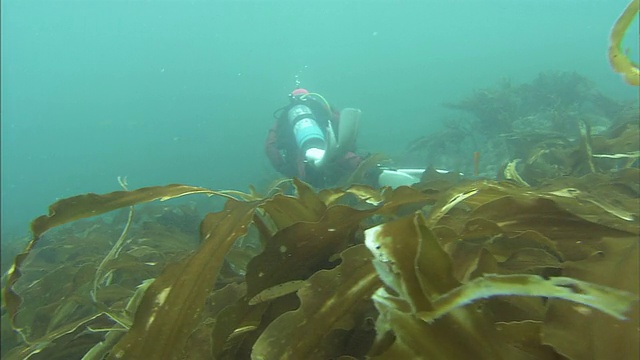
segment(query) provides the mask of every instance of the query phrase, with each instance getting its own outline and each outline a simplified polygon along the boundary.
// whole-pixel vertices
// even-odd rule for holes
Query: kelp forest
[[[444,174],[429,168],[417,184],[395,188],[362,186],[362,176],[385,156],[372,155],[343,187],[316,189],[297,179],[284,179],[269,188],[238,192],[175,184],[130,190],[121,178],[122,190],[105,194],[85,194],[59,200],[31,223],[32,238],[3,247],[2,359],[295,359],[639,359],[639,273],[638,236],[640,232],[640,131],[638,102],[624,103],[605,96],[583,75],[569,72],[543,72],[529,83],[517,84],[502,79],[493,87],[475,90],[446,104],[456,115],[446,120],[442,131],[411,141],[401,159],[425,166],[444,166],[455,171]],[[627,59],[620,46],[622,36],[638,11],[638,1],[632,1],[612,30],[609,55],[612,66],[630,85],[638,85],[638,66]],[[186,196],[219,202],[219,209],[202,215],[192,203],[179,201]]]

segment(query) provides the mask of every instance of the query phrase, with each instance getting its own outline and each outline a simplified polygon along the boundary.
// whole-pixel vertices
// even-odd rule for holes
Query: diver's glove
[[[318,166],[322,161],[324,157],[326,151],[318,148],[309,148],[305,153],[305,158],[307,162],[315,166]]]

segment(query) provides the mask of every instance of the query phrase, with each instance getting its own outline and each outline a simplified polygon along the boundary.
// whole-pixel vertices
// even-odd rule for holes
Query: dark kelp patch
[[[381,284],[371,263],[372,256],[363,245],[357,245],[344,251],[341,255],[342,263],[333,269],[318,271],[307,280],[305,285],[298,292],[301,302],[300,308],[296,311],[285,313],[272,322],[258,339],[253,348],[252,357],[256,359],[322,359],[329,355],[334,349],[322,349],[322,340],[335,328],[350,330],[355,324],[354,315],[363,308],[361,302],[370,301],[370,297]]]

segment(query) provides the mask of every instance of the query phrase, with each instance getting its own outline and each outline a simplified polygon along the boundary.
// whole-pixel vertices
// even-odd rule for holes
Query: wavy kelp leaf
[[[431,227],[438,225],[458,225],[452,228],[457,231],[461,230],[459,222],[456,221],[452,224],[444,224],[440,222],[451,210],[459,206],[464,206],[467,212],[471,211],[484,204],[514,192],[523,193],[522,187],[516,184],[507,182],[497,182],[485,180],[478,180],[480,181],[466,182],[448,189],[438,200],[431,210],[427,218],[427,224]]]
[[[46,231],[54,227],[79,219],[91,217],[124,207],[160,199],[162,201],[186,195],[201,193],[213,195],[220,193],[215,191],[204,188],[177,184],[142,188],[132,191],[118,191],[102,195],[91,193],[64,199],[57,202],[49,207],[49,215],[36,218],[31,225],[34,236],[38,237]]]
[[[434,207],[429,214],[428,222],[431,226],[435,226],[449,211],[459,204],[465,201],[479,192],[479,188],[474,186],[468,186],[467,188],[450,190]]]
[[[339,188],[323,189],[318,193],[318,197],[328,206],[335,204],[342,198],[347,195],[351,194],[371,205],[377,205],[383,201],[382,193],[379,190],[367,185],[354,184],[343,190]]]
[[[416,215],[383,224],[365,231],[365,244],[374,255],[375,259],[388,268],[392,277],[401,279],[394,284],[386,283],[399,292],[401,296],[411,304],[413,312],[431,310],[432,306],[430,301],[432,297],[448,291],[460,285],[452,275],[452,265],[449,257],[441,248],[432,232],[426,228],[423,217],[417,213]],[[388,275],[381,275],[383,280],[390,279]],[[379,268],[379,272],[385,271]]]
[[[610,228],[596,223],[587,221],[563,209],[555,202],[549,199],[535,197],[531,194],[519,197],[506,196],[479,207],[468,216],[473,217],[480,217],[495,222],[507,234],[518,233],[525,229],[531,229],[543,235],[553,241],[564,260],[574,260],[583,259],[598,250],[600,240],[604,237],[626,237],[630,233]],[[583,212],[586,217],[589,213]]]
[[[540,268],[561,268],[562,264],[559,258],[542,249],[530,248],[525,248],[514,251],[505,261],[499,263],[500,268],[505,269],[512,273],[529,273],[535,271]]]
[[[250,353],[250,346],[254,342],[258,332],[262,331],[268,322],[270,321],[268,312],[270,304],[264,303],[253,306],[248,305],[246,298],[243,298],[225,307],[215,315],[213,326],[211,330],[211,341],[213,353],[213,358],[236,358],[235,354],[239,351],[241,346],[245,347],[242,352],[246,354]],[[244,345],[245,342],[250,344]]]
[[[228,250],[238,238],[246,233],[258,203],[254,202],[240,202],[230,199],[222,212],[207,214],[201,225],[201,235],[202,243],[200,249],[187,259],[167,266],[163,272],[146,291],[136,313],[133,325],[127,334],[116,345],[110,355],[110,359],[133,358],[178,358],[183,351],[188,338],[200,320],[200,315],[205,305],[205,299],[212,290]]]
[[[472,257],[474,253],[478,255],[475,262],[466,265],[464,282],[487,273],[506,274],[524,273],[545,276],[558,275],[559,270],[563,256],[556,248],[555,244],[549,239],[535,231],[524,231],[514,236],[510,236],[501,231],[487,238],[481,246],[482,250],[478,252],[478,245],[474,244],[470,245],[461,237],[455,252],[451,255],[457,268],[461,254],[465,258]],[[466,254],[468,248],[470,253]]]
[[[381,359],[402,358],[487,359],[500,358],[509,351],[505,344],[495,336],[491,318],[475,309],[462,309],[453,316],[443,318],[430,325],[415,316],[415,310],[433,309],[432,301],[442,294],[457,287],[460,283],[453,277],[451,259],[441,248],[435,236],[427,226],[421,214],[417,213],[413,216],[407,217],[380,225],[365,232],[365,243],[376,259],[374,265],[381,279],[392,289],[396,289],[397,295],[391,294],[387,288],[380,288],[373,296],[374,302],[380,313],[376,327],[380,330],[387,328],[395,334],[396,340],[380,357]]]
[[[434,310],[417,314],[421,319],[427,322],[431,322],[455,309],[469,304],[480,299],[502,295],[535,296],[564,299],[592,307],[620,320],[626,320],[625,314],[636,300],[636,296],[629,292],[565,277],[555,277],[547,279],[534,275],[500,275],[488,274],[483,277],[473,280],[438,298],[433,302]]]
[[[301,222],[315,222],[319,220],[326,208],[325,204],[315,195],[308,185],[294,177],[293,181],[299,197],[286,196],[281,194],[276,195],[272,198],[265,201],[261,207],[269,216],[275,225],[277,229],[283,229],[296,223]]]
[[[531,355],[531,360],[538,359],[557,359],[558,357],[550,346],[540,346],[540,334],[542,323],[541,321],[523,320],[525,321],[500,322],[496,324],[496,329],[499,336],[504,337],[506,341],[523,350],[527,353]]]
[[[610,43],[608,53],[610,63],[615,72],[621,73],[627,83],[631,85],[640,86],[640,71],[638,64],[634,64],[625,54],[622,50],[621,45],[622,41],[627,30],[629,28],[640,8],[640,0],[631,0],[629,4],[613,26],[610,36]]]
[[[551,182],[540,187],[538,195],[552,199],[568,210],[579,216],[583,213],[589,214],[593,206],[600,207],[612,215],[619,218],[611,220],[611,216],[605,216],[603,220],[607,221],[617,228],[629,230],[633,222],[624,218],[640,217],[637,203],[637,199],[640,194],[640,171],[636,168],[626,168],[609,174],[589,174],[579,178],[567,177],[555,179]],[[590,221],[597,221],[599,216],[591,216]],[[611,212],[604,209],[611,206]],[[615,209],[619,209],[621,213],[617,214]],[[586,207],[581,204],[587,201]],[[603,206],[598,205],[601,202]]]
[[[223,359],[236,358],[235,354],[241,350],[240,348],[248,337],[253,337],[255,332],[260,331],[260,328],[265,326],[260,324],[265,322],[265,312],[269,307],[265,304],[254,306],[247,305],[246,299],[240,299],[240,300],[226,307],[215,316],[213,324],[211,328],[211,338],[206,343],[211,344],[212,354],[214,359],[223,358]],[[249,351],[241,351],[248,354]]]
[[[384,288],[380,288],[374,295],[374,302],[380,314],[376,326],[379,331],[385,328],[391,329],[395,335],[393,342],[384,352],[370,358],[383,360],[410,359],[439,359],[456,360],[479,359],[520,359],[517,357],[507,356],[507,350],[496,335],[492,323],[483,320],[482,314],[477,311],[462,313],[455,317],[451,316],[445,317],[431,324],[421,320],[411,313],[404,310],[399,304],[402,300],[388,293]]]
[[[555,201],[564,208],[589,221],[613,228],[637,234],[640,233],[640,219],[637,208],[633,209],[626,209],[611,203],[610,201],[602,197],[598,197],[575,188],[565,188],[547,192],[545,197],[549,198]],[[566,201],[569,199],[578,201]]]
[[[3,300],[8,311],[14,328],[20,333],[21,329],[15,326],[14,319],[22,299],[13,291],[12,287],[21,276],[20,267],[44,232],[54,227],[79,219],[91,217],[124,207],[159,199],[164,200],[195,193],[215,194],[216,192],[202,188],[176,184],[143,188],[132,191],[118,191],[103,195],[91,193],[60,200],[49,207],[49,215],[37,217],[31,224],[31,230],[34,236],[23,252],[16,257],[12,266],[7,273],[7,282],[3,290]]]
[[[349,242],[353,240],[354,234],[358,228],[360,221],[374,213],[376,209],[359,211],[350,207],[341,205],[328,207],[324,213],[314,215],[319,217],[319,221],[313,222],[297,222],[281,230],[268,240],[264,251],[251,260],[247,268],[246,280],[248,288],[247,295],[250,299],[265,289],[293,280],[304,280],[323,267],[328,266],[329,258],[333,255],[343,250]],[[284,211],[296,211],[299,206],[288,208],[277,206]],[[280,201],[284,198],[273,198],[271,202]],[[287,217],[294,218],[293,214]]]
[[[246,291],[246,283],[231,283],[226,286],[212,292],[207,300],[207,304],[203,314],[203,320],[190,336],[187,342],[183,356],[187,358],[221,358],[221,354],[228,348],[237,345],[229,340],[233,336],[237,341],[243,332],[253,331],[258,327],[265,307],[249,307],[244,298]]]
[[[541,218],[550,219],[557,215],[561,215],[559,209],[554,210],[555,215],[545,215],[545,211],[538,206],[561,208],[592,223],[599,224],[626,232],[638,233],[640,225],[636,202],[623,192],[624,188],[618,191],[601,191],[596,195],[588,194],[579,189],[594,188],[594,184],[607,184],[612,178],[593,174],[593,176],[570,180],[564,179],[553,180],[553,184],[544,186],[545,192],[526,191],[522,188],[513,184],[482,181],[462,184],[449,190],[433,208],[428,218],[428,224],[433,225],[440,224],[441,219],[455,207],[465,207],[473,212],[469,217],[486,217],[481,213],[491,208],[494,215],[487,218],[494,220],[502,218],[513,220],[518,217],[527,218],[526,222],[518,221],[509,225],[514,228],[525,228],[536,229],[535,222],[542,226]],[[519,211],[514,211],[505,204],[510,201],[530,214],[525,216]],[[551,200],[558,205],[544,205],[542,197]],[[538,212],[538,220],[531,216],[533,211]],[[572,216],[566,213],[561,217],[565,219]],[[626,176],[625,180],[633,180],[634,176]],[[514,200],[500,200],[501,197],[510,198]],[[576,185],[569,188],[565,185]],[[607,196],[613,199],[607,201]],[[462,230],[454,227],[457,231]],[[572,226],[576,224],[566,224]]]
[[[354,313],[358,312],[362,302],[367,300],[381,284],[371,263],[372,256],[363,245],[356,245],[341,253],[342,262],[335,269],[318,271],[307,280],[306,285],[297,292],[301,302],[300,308],[296,311],[285,313],[272,322],[258,339],[253,348],[252,359],[313,359],[322,358],[322,340],[329,334],[332,329],[346,327],[348,329],[352,327]]]
[[[383,215],[402,216],[410,214],[428,204],[434,204],[436,201],[436,197],[424,191],[421,191],[415,188],[406,186],[401,186],[395,189],[387,188],[384,189],[382,194],[384,201],[378,210],[376,214]]]
[[[431,299],[442,294],[459,285],[458,281],[453,275],[453,268],[451,259],[447,253],[441,247],[435,235],[426,225],[425,218],[418,212],[414,217],[414,225],[417,232],[418,246],[416,250],[415,267],[416,274],[424,294]]]
[[[570,359],[610,359],[614,353],[620,359],[640,359],[637,326],[640,320],[639,302],[636,300],[627,315],[628,321],[620,321],[600,312],[594,311],[590,308],[559,300],[551,299],[541,334],[544,343],[549,344],[560,353]],[[610,238],[604,239],[602,251],[597,253],[582,261],[565,263],[563,275],[565,275],[627,291],[638,296],[639,292],[639,259],[638,238],[634,236],[615,239]]]
[[[250,260],[261,252],[262,248],[260,246],[253,244],[247,243],[245,244],[237,244],[231,248],[229,252],[225,258],[232,271],[236,274],[242,276],[246,273],[246,269]]]
[[[237,302],[246,295],[246,283],[231,283],[223,287],[212,292],[207,301],[207,306],[206,313],[210,316],[214,317],[225,308]]]
[[[485,246],[497,260],[501,262],[509,260],[514,261],[514,254],[523,250],[539,250],[545,253],[544,258],[551,257],[555,259],[554,263],[556,264],[563,259],[563,256],[554,242],[537,231],[529,230],[524,230],[512,236],[508,236],[501,231],[505,235],[491,240]]]
[[[516,252],[529,249],[533,250],[538,249],[542,251],[540,255],[546,258],[551,257],[556,259],[555,263],[562,259],[562,255],[558,250],[556,244],[538,232],[532,231],[525,231],[509,237],[495,222],[482,218],[475,217],[465,223],[462,232],[458,234],[445,227],[437,227],[433,230],[438,236],[443,247],[453,260],[454,271],[456,278],[462,281],[466,281],[474,277],[476,272],[481,274],[488,271],[478,266],[481,250],[488,250],[489,254],[501,262],[511,259],[507,266],[519,266],[513,261],[519,261],[515,258],[511,258]],[[506,266],[496,264],[496,271],[506,270]],[[531,267],[523,265],[525,267],[532,268],[536,267],[531,263]],[[546,259],[544,263],[549,263]]]

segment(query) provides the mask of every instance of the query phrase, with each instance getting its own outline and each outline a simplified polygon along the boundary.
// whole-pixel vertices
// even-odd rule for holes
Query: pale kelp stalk
[[[91,296],[94,303],[98,304],[97,295],[98,285],[104,281],[104,277],[108,276],[109,273],[103,276],[104,267],[107,262],[117,257],[122,247],[127,234],[132,222],[134,214],[134,206],[130,206],[127,220],[119,238],[109,252],[101,262],[97,268],[94,277],[93,288],[91,292]],[[128,191],[126,180],[125,178],[118,177],[118,181],[123,190]]]
[[[640,70],[637,64],[631,61],[621,49],[621,43],[626,32],[633,21],[635,16],[639,13],[640,7],[640,0],[632,0],[621,15],[614,25],[610,35],[610,44],[608,54],[610,63],[615,72],[620,73],[628,84],[636,86],[640,86]]]
[[[635,151],[633,152],[626,153],[610,154],[594,154],[591,156],[598,158],[606,158],[615,159],[628,158],[634,161],[639,158],[640,158],[640,151]],[[628,165],[624,167],[627,167],[631,165]]]
[[[526,186],[530,186],[520,175],[517,170],[517,164],[523,160],[521,159],[514,159],[507,164],[503,172],[503,175],[505,179],[511,180],[519,184]]]
[[[82,360],[100,360],[104,359],[105,355],[109,353],[114,345],[122,338],[127,330],[131,327],[133,320],[133,316],[147,288],[153,283],[154,279],[148,279],[138,286],[136,291],[128,302],[124,312],[127,317],[126,318],[117,316],[117,319],[110,311],[107,315],[113,320],[117,322],[116,328],[107,329],[108,332],[103,341],[96,344],[83,356]],[[88,329],[91,331],[101,331],[97,329]]]
[[[589,166],[589,170],[593,173],[597,172],[592,158],[593,153],[591,143],[591,127],[584,120],[580,119],[578,122],[579,131],[581,136],[581,143],[582,151],[584,152],[586,161]]]

